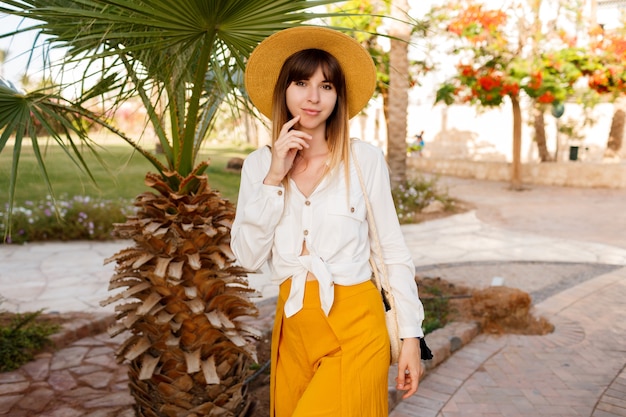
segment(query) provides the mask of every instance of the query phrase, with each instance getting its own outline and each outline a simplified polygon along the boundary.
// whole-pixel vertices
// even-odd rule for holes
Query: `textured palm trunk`
[[[511,96],[513,116],[513,142],[512,163],[511,186],[512,190],[519,190],[523,189],[522,185],[521,170],[521,135],[522,121],[520,104],[517,96]]]
[[[190,176],[181,183],[180,190],[192,189],[196,192],[174,192],[158,175],[148,174],[145,183],[158,192],[145,192],[138,196],[135,203],[139,212],[115,228],[119,236],[134,240],[134,245],[117,253],[105,262],[116,262],[116,269],[110,283],[110,290],[124,289],[102,303],[124,302],[116,305],[117,323],[108,331],[112,336],[126,332],[129,336],[116,353],[119,362],[129,361],[129,387],[136,401],[136,415],[149,417],[200,416],[244,416],[250,411],[250,401],[246,394],[245,379],[249,374],[249,365],[256,360],[253,339],[259,336],[258,330],[248,325],[246,319],[259,313],[249,297],[252,292],[245,279],[246,271],[233,265],[233,255],[230,250],[230,233],[235,207],[208,186],[206,176]]]
[[[553,159],[548,151],[546,141],[545,127],[544,114],[544,108],[540,105],[536,105],[534,109],[534,120],[535,141],[536,141],[541,162],[549,162],[553,160]]]
[[[615,101],[615,108],[613,116],[607,145],[604,155],[605,158],[614,158],[618,156],[622,146],[625,126],[626,118],[626,99],[621,97]]]
[[[388,148],[387,159],[390,167],[392,187],[406,181],[407,121],[409,78],[408,43],[410,39],[411,29],[408,24],[403,23],[406,19],[406,13],[409,3],[405,0],[393,0],[391,7],[391,16],[395,17],[389,31],[390,38],[389,71],[388,124]]]

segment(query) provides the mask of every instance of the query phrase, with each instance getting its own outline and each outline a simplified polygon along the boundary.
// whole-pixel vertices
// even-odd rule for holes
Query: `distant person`
[[[398,312],[400,335],[404,339],[398,364],[397,389],[405,391],[404,399],[416,392],[421,372],[419,339],[422,335],[423,307],[418,297],[413,260],[402,235],[391,194],[388,168],[381,150],[368,143],[350,140],[349,119],[360,112],[374,93],[376,71],[370,55],[355,39],[336,31],[318,27],[296,27],[276,33],[260,43],[249,58],[245,78],[248,95],[258,110],[273,121],[272,147],[265,146],[250,154],[243,165],[236,215],[232,229],[232,249],[242,267],[255,271],[268,261],[273,281],[280,286],[273,332],[270,392],[270,416],[275,417],[382,417],[388,415],[388,378],[390,347],[381,295],[371,280],[370,245],[363,192],[352,160],[358,160],[373,208],[373,219],[379,231],[384,261],[388,269]]]
[[[409,153],[411,154],[415,153],[419,156],[421,156],[425,143],[423,137],[424,133],[423,129],[420,133],[415,135],[415,139],[411,144],[409,147]]]

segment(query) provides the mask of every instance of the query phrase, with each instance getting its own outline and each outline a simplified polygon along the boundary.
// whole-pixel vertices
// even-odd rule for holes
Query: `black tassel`
[[[423,336],[420,340],[421,359],[424,360],[431,360],[433,357],[432,351],[430,349],[427,345],[424,337]]]

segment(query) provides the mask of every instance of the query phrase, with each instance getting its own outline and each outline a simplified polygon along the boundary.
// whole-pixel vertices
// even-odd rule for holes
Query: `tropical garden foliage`
[[[58,75],[80,67],[83,72],[79,79],[57,78],[64,82],[34,91],[24,91],[7,82],[0,82],[0,153],[11,143],[13,152],[8,206],[12,208],[20,154],[26,142],[32,147],[51,195],[55,192],[49,180],[42,149],[47,139],[56,142],[89,177],[91,170],[84,157],[85,152],[98,156],[99,144],[90,139],[87,126],[96,125],[115,134],[151,163],[154,171],[146,175],[145,183],[151,189],[135,199],[136,213],[117,226],[118,235],[133,240],[133,245],[106,259],[117,266],[109,288],[116,293],[103,303],[116,303],[117,321],[110,333],[129,335],[116,354],[119,360],[129,362],[130,390],[136,401],[135,409],[137,416],[245,416],[251,409],[244,382],[254,353],[250,340],[258,335],[255,329],[246,324],[246,317],[257,314],[245,277],[248,271],[236,266],[228,245],[235,206],[210,187],[206,173],[209,161],[197,159],[202,142],[213,127],[220,104],[229,103],[233,109],[247,107],[241,79],[247,57],[258,42],[278,30],[325,16],[310,10],[334,2],[326,0],[77,0],[1,0],[0,12],[29,19],[17,32],[34,31],[45,38],[45,49],[62,48],[66,54],[61,62],[49,62],[44,71]],[[116,113],[127,100],[140,100],[148,116],[144,126],[155,134],[164,157],[158,158],[138,140],[112,124]]]

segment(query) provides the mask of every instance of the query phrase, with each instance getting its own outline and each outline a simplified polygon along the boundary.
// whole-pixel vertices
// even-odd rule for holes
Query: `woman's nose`
[[[309,89],[308,96],[308,100],[313,103],[317,103],[319,100],[320,95],[319,94],[319,90],[317,87],[313,87]]]

